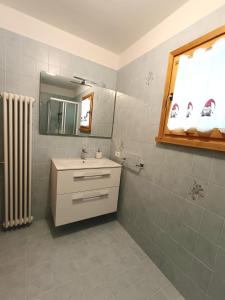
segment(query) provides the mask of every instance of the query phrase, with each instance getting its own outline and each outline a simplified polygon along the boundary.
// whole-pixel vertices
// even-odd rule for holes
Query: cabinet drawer
[[[115,187],[119,186],[120,178],[121,168],[101,168],[96,169],[89,169],[75,170],[57,171],[57,194],[62,194],[71,193],[90,190],[103,188],[108,187]]]
[[[108,188],[82,192],[77,193],[73,193],[61,195],[57,195],[56,203],[55,222],[55,226],[59,226],[65,224],[93,217],[117,211],[118,194],[119,187],[111,187],[113,188]]]

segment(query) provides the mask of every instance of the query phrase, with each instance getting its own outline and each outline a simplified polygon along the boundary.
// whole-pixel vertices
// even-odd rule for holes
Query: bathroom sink
[[[109,159],[104,158],[100,159],[90,158],[88,158],[84,160],[82,159],[52,159],[52,162],[55,166],[57,170],[83,169],[96,168],[112,168],[122,166]]]

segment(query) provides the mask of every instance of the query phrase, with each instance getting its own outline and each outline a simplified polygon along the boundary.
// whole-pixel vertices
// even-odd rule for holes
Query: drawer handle
[[[100,198],[104,196],[108,196],[109,195],[108,191],[103,191],[105,192],[101,192],[94,194],[93,194],[89,196],[84,194],[79,196],[80,197],[73,198],[72,201],[73,203],[81,201],[89,201],[95,199]]]
[[[111,172],[109,171],[101,171],[103,172],[98,172],[88,173],[90,174],[86,173],[86,175],[84,172],[76,173],[72,176],[75,178],[97,178],[106,176],[110,176],[111,174]]]

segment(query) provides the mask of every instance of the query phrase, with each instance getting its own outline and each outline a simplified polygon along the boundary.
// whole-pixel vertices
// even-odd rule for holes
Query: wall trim
[[[53,26],[18,11],[7,6],[0,4],[0,27],[5,29],[19,34],[30,38],[48,45],[81,57],[97,63],[115,70],[119,69],[118,68],[118,64],[119,56],[116,54],[108,50],[87,41]]]
[[[0,4],[0,27],[54,47],[105,66],[114,70],[118,70],[174,36],[185,29],[197,22],[222,6],[225,5],[225,0],[190,0],[183,5],[154,28],[119,55],[62,30],[32,17],[2,4]]]
[[[174,36],[185,29],[192,25],[201,19],[205,17],[225,4],[225,0],[190,0],[183,5],[154,28],[141,38],[132,45],[121,54],[119,60],[119,68],[121,68],[133,61]]]

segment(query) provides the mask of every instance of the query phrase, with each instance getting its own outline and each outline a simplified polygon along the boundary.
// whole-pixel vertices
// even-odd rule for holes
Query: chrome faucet
[[[85,148],[82,148],[81,155],[81,159],[85,160],[86,158],[86,154],[88,153]]]

